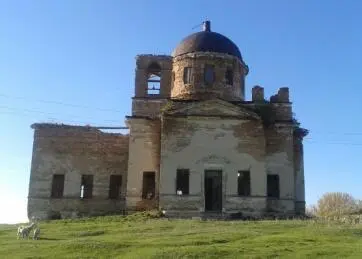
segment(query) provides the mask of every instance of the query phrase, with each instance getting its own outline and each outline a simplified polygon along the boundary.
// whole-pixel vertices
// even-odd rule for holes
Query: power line
[[[77,121],[69,119],[63,120],[58,119],[54,118],[46,118],[48,119],[44,120],[44,123],[71,123],[75,125],[90,125],[101,124],[99,123],[95,123],[88,121],[89,122],[81,121]],[[17,116],[25,117],[29,118],[29,114],[22,113],[16,112],[0,112],[0,114],[9,114]],[[109,123],[110,122],[103,121],[99,121],[105,124]],[[120,125],[118,120],[117,122],[118,124],[116,125]],[[122,127],[121,125],[120,127]]]
[[[314,133],[326,135],[344,135],[359,136],[361,135],[362,137],[362,132],[334,132],[322,131],[318,131],[310,130],[309,133],[312,134]]]
[[[320,145],[324,144],[337,145],[354,146],[362,146],[362,143],[343,142],[336,142],[322,141],[318,141],[307,139],[306,140],[304,143],[304,144],[308,143],[309,144],[320,144]]]
[[[76,104],[66,103],[58,101],[48,100],[35,99],[23,97],[16,96],[12,96],[0,93],[0,96],[8,98],[16,99],[29,100],[42,103],[47,103],[66,106],[80,108],[98,110],[104,112],[108,112],[123,113],[124,111],[119,110],[102,108],[91,106],[87,106]],[[310,129],[309,134],[314,134],[314,133],[318,134],[322,134],[327,135],[325,134],[334,135],[355,135],[359,136],[360,134],[362,137],[362,132],[338,132],[318,131],[311,130]],[[29,112],[33,112],[47,114],[47,113],[40,111],[31,111],[29,110]],[[8,107],[11,109],[17,109],[19,108],[14,108]],[[0,106],[0,107],[4,107],[5,106]],[[29,109],[24,109],[24,110],[28,110]]]
[[[0,114],[8,114],[21,116],[28,117],[29,115],[23,112],[27,112],[47,115],[52,116],[57,115],[64,116],[68,116],[73,118],[76,117],[86,119],[95,119],[91,117],[76,116],[68,114],[52,113],[41,111],[29,109],[9,107],[9,106],[0,105],[0,108],[12,111],[10,112],[6,112],[0,111]],[[96,107],[86,106],[61,102],[48,100],[36,100],[24,97],[12,96],[7,95],[0,93],[0,96],[8,98],[30,100],[45,103],[49,103],[73,107],[91,109],[102,111],[122,113],[122,111],[118,110],[100,108]],[[311,130],[309,134],[318,133],[322,134],[339,135],[362,136],[362,132],[324,132],[326,131],[320,132]],[[77,120],[65,119],[61,120],[53,117],[48,119],[52,121],[51,123],[54,123],[54,121],[65,122],[63,121],[70,122],[80,125],[81,124],[87,125],[95,123],[86,122],[82,122]],[[362,143],[338,142],[334,142],[324,141],[322,142],[326,144],[341,145],[346,145],[361,146]],[[316,144],[322,143],[309,137],[305,138],[305,143]],[[120,120],[103,120],[103,122],[108,123],[115,123],[119,124]]]
[[[80,116],[76,116],[68,114],[52,113],[41,111],[29,109],[17,108],[6,106],[0,105],[0,109],[4,109],[12,111],[16,113],[17,111],[24,112],[24,111],[27,112],[41,114],[48,115],[52,116],[57,115],[73,117],[73,118],[76,117],[80,118]],[[112,123],[119,123],[119,121],[117,120],[103,120]],[[93,119],[93,117],[84,117],[82,116],[83,119]]]
[[[318,141],[317,141],[311,138],[305,138],[304,140],[304,144],[312,144],[325,145],[323,144],[331,145],[335,145],[354,146],[362,146],[362,143],[341,142]],[[75,125],[93,125],[98,124],[100,123],[95,123],[82,121],[68,120],[70,119],[54,122],[57,120],[53,118],[51,118],[47,121],[43,123],[65,123],[65,122],[72,123]],[[0,112],[0,114],[10,114],[24,117],[28,117],[28,115],[23,113],[11,112]],[[75,142],[73,143],[82,143],[84,142]],[[118,127],[122,127],[124,126],[120,126]],[[66,137],[68,136],[63,136]]]
[[[45,100],[28,98],[24,97],[14,96],[7,95],[0,93],[0,96],[3,97],[7,98],[25,100],[29,100],[42,103],[48,103],[53,104],[66,106],[79,108],[92,109],[101,111],[106,112],[111,112],[122,113],[122,111],[113,109],[99,108],[100,107],[87,106],[76,104],[66,103],[57,101],[49,100]]]

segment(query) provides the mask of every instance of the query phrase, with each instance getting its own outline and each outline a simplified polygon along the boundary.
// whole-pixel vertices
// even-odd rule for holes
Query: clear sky
[[[0,223],[26,221],[26,203],[28,191],[33,135],[30,125],[35,122],[57,122],[113,126],[124,125],[124,116],[130,114],[134,83],[135,58],[136,54],[169,54],[182,38],[201,29],[193,27],[210,18],[212,29],[229,37],[239,46],[244,59],[250,68],[246,89],[249,100],[252,86],[258,84],[264,87],[267,98],[280,87],[289,86],[296,116],[310,132],[305,142],[306,199],[308,204],[315,203],[322,194],[328,191],[347,191],[357,198],[362,198],[362,177],[358,162],[362,157],[362,124],[361,120],[362,104],[360,96],[362,92],[362,15],[362,2],[350,0],[340,1],[275,0],[225,1],[160,1],[152,0],[112,1],[36,0],[30,1],[0,0]]]

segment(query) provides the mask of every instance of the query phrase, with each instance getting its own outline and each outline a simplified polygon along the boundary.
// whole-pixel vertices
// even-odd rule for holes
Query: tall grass
[[[41,234],[41,240],[16,240],[16,225],[0,226],[0,258],[143,258],[270,258],[362,258],[362,229],[361,224],[339,223],[333,220],[314,219],[310,220],[278,220],[244,221],[232,221],[161,219],[157,213],[150,212],[146,213],[139,213],[125,217],[121,216],[113,216],[71,220],[60,220],[48,222],[40,222]]]

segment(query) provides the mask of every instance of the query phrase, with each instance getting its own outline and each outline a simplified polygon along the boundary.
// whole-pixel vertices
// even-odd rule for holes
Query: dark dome
[[[204,22],[204,31],[198,32],[190,35],[182,40],[180,44],[176,47],[172,54],[173,57],[188,53],[197,52],[212,52],[228,54],[237,57],[242,61],[242,57],[238,47],[231,40],[224,36],[218,33],[210,31],[210,22]]]

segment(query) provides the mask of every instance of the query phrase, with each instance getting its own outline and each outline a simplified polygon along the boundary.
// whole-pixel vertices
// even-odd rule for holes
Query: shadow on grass
[[[85,231],[78,233],[77,233],[73,236],[80,237],[95,236],[99,236],[105,234],[105,231],[101,230],[99,231]]]
[[[61,240],[63,239],[56,238],[52,238],[40,237],[39,240],[52,241]]]

